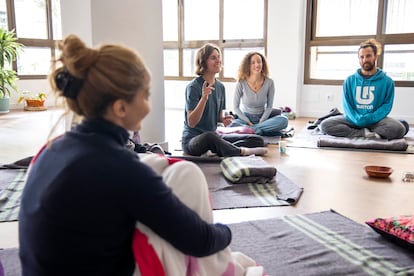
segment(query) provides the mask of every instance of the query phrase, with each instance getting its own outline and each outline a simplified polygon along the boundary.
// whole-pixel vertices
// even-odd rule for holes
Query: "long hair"
[[[243,58],[238,70],[238,81],[245,79],[247,79],[250,75],[250,66],[251,60],[254,55],[258,55],[261,57],[262,63],[262,69],[261,73],[264,78],[268,78],[269,76],[269,68],[267,62],[267,61],[264,55],[258,52],[248,52]]]
[[[208,43],[201,47],[197,52],[195,63],[195,73],[200,76],[204,74],[207,69],[207,65],[206,62],[209,57],[214,50],[217,50],[221,56],[221,52],[218,46],[214,45],[215,44]]]

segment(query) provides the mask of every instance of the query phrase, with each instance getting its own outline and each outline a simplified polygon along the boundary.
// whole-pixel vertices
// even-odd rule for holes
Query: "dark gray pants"
[[[263,138],[257,135],[251,134],[229,134],[221,136],[214,132],[205,132],[193,138],[187,143],[183,143],[182,146],[184,153],[195,156],[199,156],[205,153],[209,150],[214,153],[221,157],[241,156],[241,151],[240,147],[246,147],[251,148],[264,146],[264,142]]]
[[[365,129],[355,125],[350,122],[342,115],[336,115],[338,116],[333,116],[326,119],[321,122],[320,127],[321,131],[329,135],[341,137],[364,137]],[[371,131],[376,133],[381,136],[381,138],[390,140],[395,139],[399,139],[403,137],[406,133],[406,129],[404,125],[399,121],[389,117],[387,117],[372,125],[365,127]]]

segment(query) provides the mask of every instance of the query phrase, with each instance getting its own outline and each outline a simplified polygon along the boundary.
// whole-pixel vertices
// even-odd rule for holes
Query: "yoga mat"
[[[220,168],[220,162],[223,158],[215,157],[184,157],[182,156],[178,158],[183,158],[194,162],[200,166],[206,176],[209,187],[213,210],[240,208],[255,207],[280,206],[294,205],[301,195],[303,188],[297,185],[279,171],[277,173],[274,181],[263,184],[232,184],[225,179]],[[0,222],[18,220],[18,215],[20,204],[21,195],[24,187],[26,173],[27,169],[10,169],[4,168],[0,170]]]
[[[9,164],[0,164],[0,222],[14,221],[18,220],[18,215],[20,203],[21,196],[24,186],[27,169],[32,159],[32,156],[25,158],[21,159]]]
[[[7,249],[0,249],[0,276],[21,276],[22,272],[21,271],[21,267],[20,260],[18,254],[18,248],[11,248]]]
[[[0,169],[0,222],[13,221],[18,220],[18,215],[20,204],[21,197],[24,186],[27,169]]]
[[[264,184],[232,184],[225,179],[222,173],[219,162],[204,162],[198,161],[197,164],[205,174],[208,183],[213,210],[238,208],[259,207],[294,205],[298,200],[303,190],[303,188],[297,185],[279,171],[278,170],[274,181]]]
[[[414,153],[414,129],[411,129],[404,138],[392,140],[365,138],[362,137],[354,138],[336,137],[323,134],[318,128],[314,129],[308,129],[305,127],[292,138],[288,142],[286,146],[296,148],[313,148],[341,150],[362,151],[389,152],[395,153],[412,154]]]
[[[229,225],[232,231],[232,242],[230,246],[232,250],[242,252],[253,258],[258,264],[264,266],[265,274],[270,276],[285,275],[407,275],[414,275],[414,253],[395,244],[384,238],[368,227],[357,223],[331,210],[301,215],[294,215],[271,219],[243,222]],[[21,271],[17,248],[0,250],[0,258],[1,266],[7,276],[21,276]]]
[[[266,274],[270,276],[279,275],[398,275],[414,275],[414,253],[396,245],[378,234],[367,226],[355,222],[331,210],[322,212],[300,215],[285,216],[281,218],[252,221],[228,225],[232,230],[232,242],[230,246],[233,251],[239,251],[253,258],[258,264],[263,266]]]

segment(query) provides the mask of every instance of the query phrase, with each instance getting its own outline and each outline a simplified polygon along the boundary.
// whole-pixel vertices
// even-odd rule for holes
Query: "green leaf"
[[[10,96],[11,92],[17,91],[17,81],[18,79],[16,71],[10,69],[13,61],[15,61],[23,49],[24,45],[17,42],[17,38],[14,30],[9,31],[3,28],[0,28],[0,96],[4,97],[6,96]]]

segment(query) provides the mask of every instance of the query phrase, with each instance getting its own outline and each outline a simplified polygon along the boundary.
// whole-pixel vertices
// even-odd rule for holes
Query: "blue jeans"
[[[264,136],[282,136],[282,130],[288,126],[288,118],[283,115],[273,115],[275,116],[270,115],[268,119],[261,123],[259,123],[260,117],[261,119],[262,114],[254,114],[244,113],[254,125],[250,127],[252,127],[257,135]],[[240,119],[235,119],[230,125],[230,127],[243,126],[247,126],[247,122]]]

